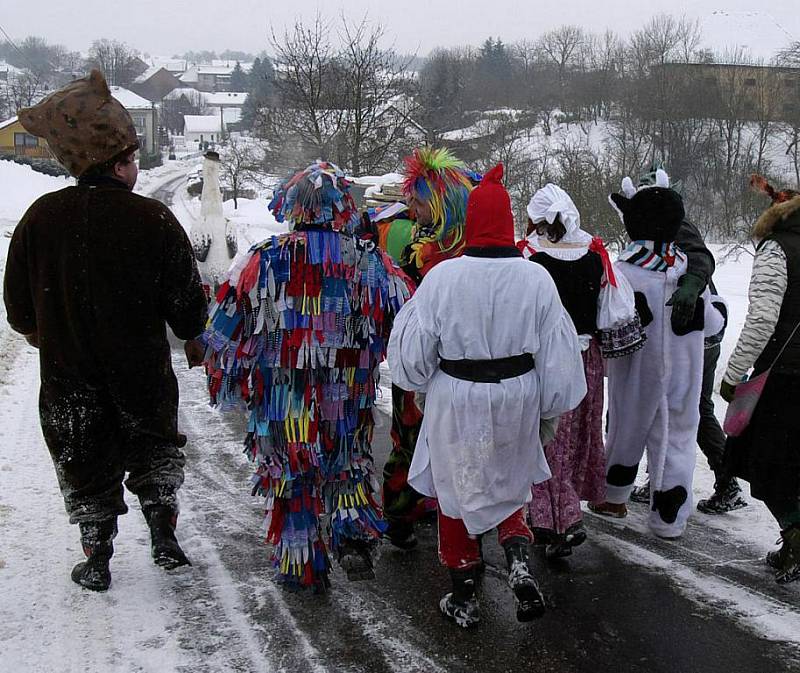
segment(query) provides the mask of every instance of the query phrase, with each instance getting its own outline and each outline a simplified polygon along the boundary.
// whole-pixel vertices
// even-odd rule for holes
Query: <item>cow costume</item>
[[[626,515],[625,504],[629,498],[643,453],[647,450],[651,485],[649,525],[655,534],[667,538],[679,537],[683,533],[692,505],[692,480],[694,471],[705,336],[716,334],[722,327],[722,316],[712,304],[708,290],[699,295],[692,318],[683,329],[676,330],[671,321],[672,306],[668,304],[686,270],[686,255],[675,246],[675,237],[685,214],[680,195],[668,187],[668,175],[659,170],[655,185],[636,188],[628,177],[623,183],[623,194],[611,194],[610,201],[619,213],[631,240],[614,265],[615,273],[625,276],[634,289],[637,310],[647,337],[641,349],[608,362],[609,419],[607,445],[607,503],[591,508],[600,514]]]

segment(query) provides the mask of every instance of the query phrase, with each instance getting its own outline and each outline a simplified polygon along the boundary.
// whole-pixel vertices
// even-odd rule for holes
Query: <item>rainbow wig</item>
[[[353,231],[358,222],[358,214],[356,206],[349,192],[350,187],[344,173],[333,163],[318,160],[278,185],[273,192],[273,197],[268,207],[278,222],[288,221],[296,231],[311,227],[318,228],[329,228],[335,231]]]
[[[465,223],[468,196],[473,186],[465,165],[446,149],[435,149],[428,147],[414,149],[413,155],[405,159],[405,178],[403,186],[404,193],[407,197],[412,195],[430,205],[434,228],[438,239],[442,240],[454,229],[463,227]]]

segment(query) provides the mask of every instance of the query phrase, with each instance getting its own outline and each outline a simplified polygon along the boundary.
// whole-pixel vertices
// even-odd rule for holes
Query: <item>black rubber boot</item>
[[[81,541],[86,560],[75,565],[71,573],[71,579],[78,584],[92,591],[105,591],[109,589],[111,581],[109,563],[113,553],[113,539],[117,532],[116,519],[110,519],[102,522],[80,523]]]
[[[191,564],[176,539],[175,532],[177,517],[177,509],[166,505],[151,505],[143,508],[143,513],[151,533],[151,551],[155,564],[165,569],[170,570],[182,566]]]
[[[474,567],[466,569],[450,569],[450,574],[453,587],[453,591],[445,595],[440,601],[439,605],[441,613],[447,618],[463,628],[469,628],[477,625],[480,621],[480,614],[479,605],[475,594],[476,580]]]
[[[515,596],[517,621],[526,622],[542,617],[545,612],[545,601],[537,582],[529,568],[529,561],[528,542],[523,538],[513,538],[505,542],[504,547],[509,573],[508,583]]]
[[[339,563],[347,575],[349,581],[371,580],[375,578],[372,554],[373,544],[364,540],[352,539],[346,539],[342,541],[339,550],[338,559]]]
[[[800,525],[795,525],[781,533],[783,540],[783,546],[781,551],[782,557],[780,560],[780,565],[775,576],[776,581],[781,584],[789,583],[800,579]]]
[[[416,548],[419,543],[414,533],[414,529],[413,524],[404,521],[390,520],[384,536],[394,547],[406,551]]]

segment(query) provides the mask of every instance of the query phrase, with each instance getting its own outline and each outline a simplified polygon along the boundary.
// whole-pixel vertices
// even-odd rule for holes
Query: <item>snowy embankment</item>
[[[43,194],[61,189],[75,182],[70,178],[49,176],[35,171],[29,166],[17,164],[10,161],[0,160],[0,277],[4,276],[8,248],[14,228],[29,206]],[[4,343],[8,337],[10,330],[6,321],[6,313],[4,304],[0,303],[0,357],[2,357]]]

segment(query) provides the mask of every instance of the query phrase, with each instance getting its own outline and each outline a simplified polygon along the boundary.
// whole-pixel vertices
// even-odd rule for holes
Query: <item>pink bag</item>
[[[776,356],[767,370],[743,383],[736,385],[734,398],[728,406],[723,426],[723,430],[728,436],[737,437],[743,433],[750,423],[752,416],[765,387],[770,371],[785,350],[800,327],[799,322]]]
[[[749,424],[756,406],[765,387],[770,370],[769,369],[746,382],[736,386],[734,399],[729,403],[723,426],[723,430],[728,436],[737,437],[743,433]]]

